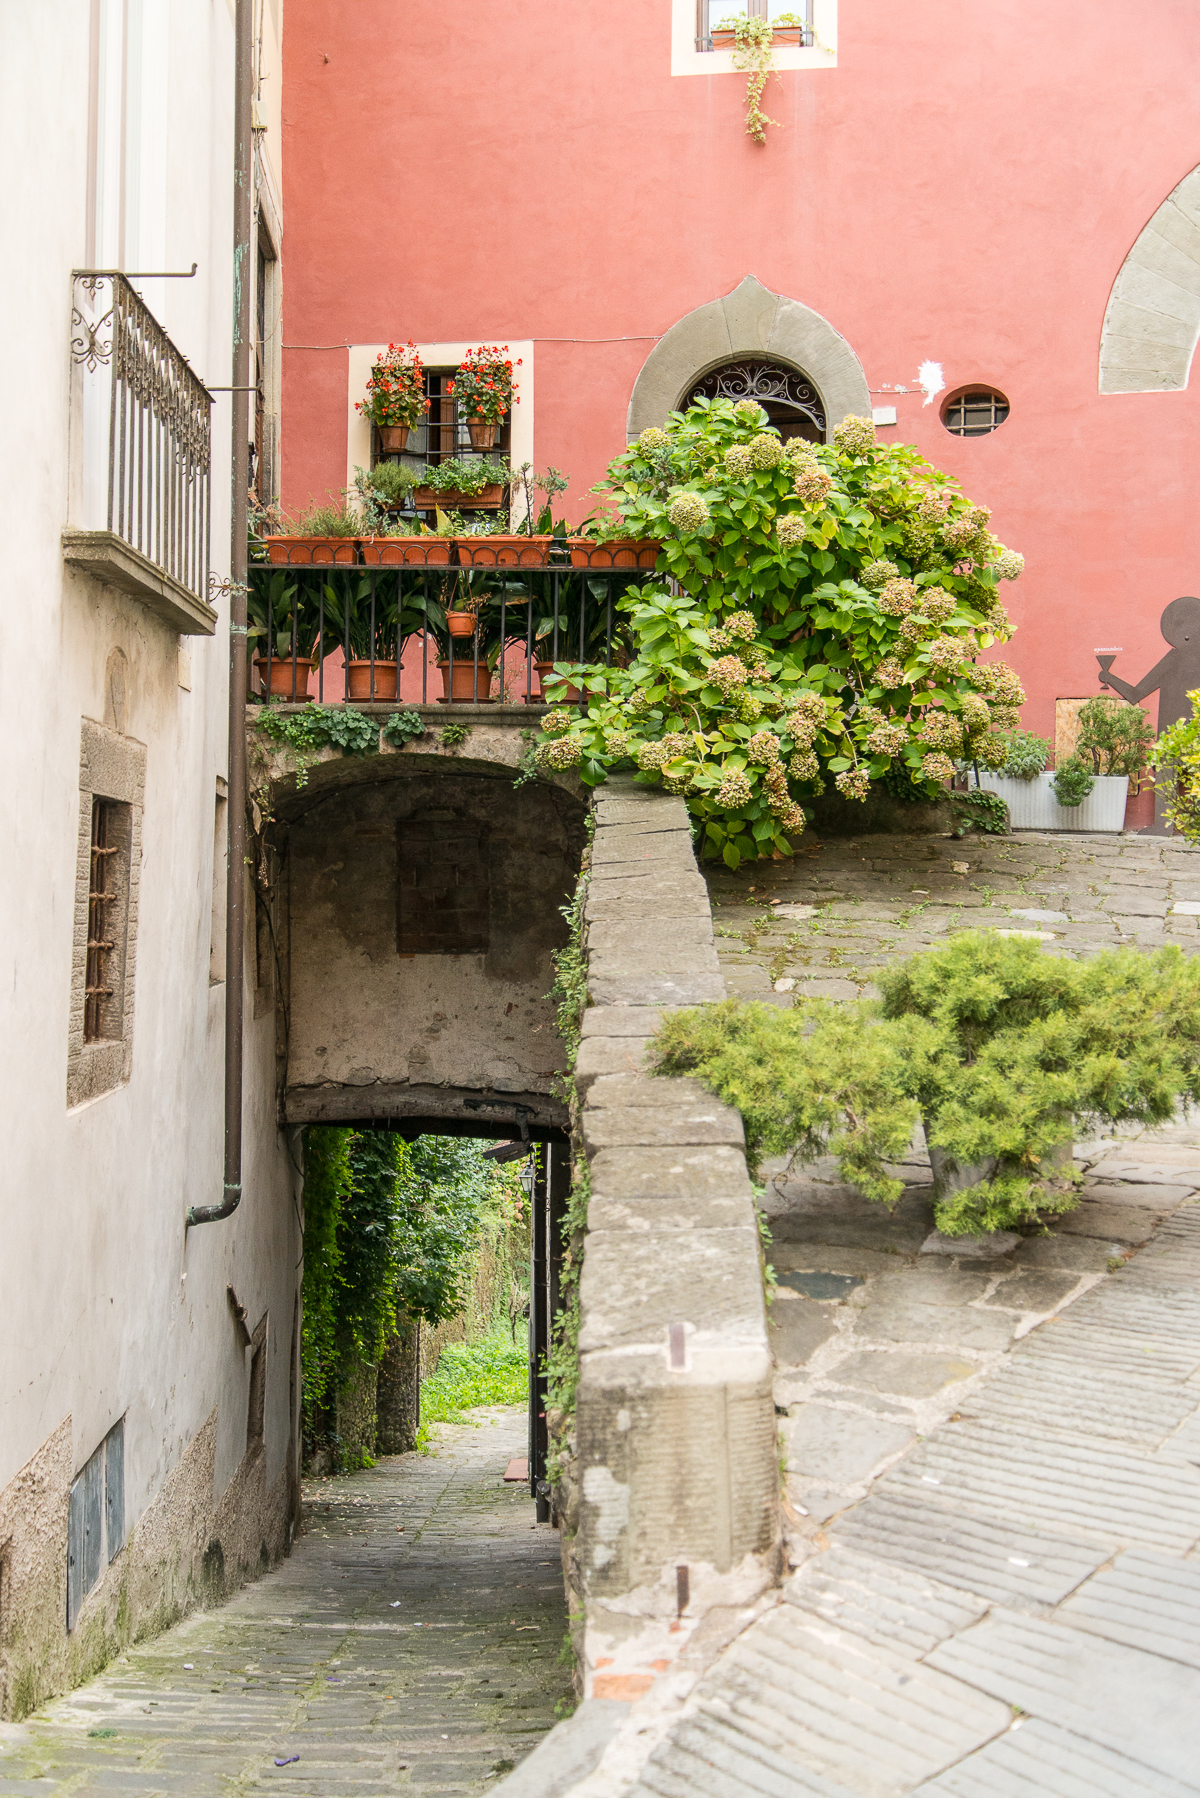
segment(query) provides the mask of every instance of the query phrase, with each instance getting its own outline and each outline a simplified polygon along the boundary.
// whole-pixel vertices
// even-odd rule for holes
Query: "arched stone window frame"
[[[1103,394],[1184,390],[1188,386],[1192,361],[1200,331],[1200,166],[1185,176],[1150,217],[1126,256],[1114,282],[1106,309],[1099,347],[1099,391]]]
[[[821,315],[798,300],[769,291],[752,275],[747,275],[733,292],[693,310],[671,327],[647,357],[633,387],[626,429],[630,442],[649,425],[658,425],[686,399],[689,388],[712,369],[743,357],[769,357],[802,371],[816,387],[824,404],[828,434],[846,415],[872,416],[871,394],[861,362],[845,338]]]

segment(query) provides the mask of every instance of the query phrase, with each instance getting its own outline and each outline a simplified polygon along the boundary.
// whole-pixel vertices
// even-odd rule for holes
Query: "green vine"
[[[397,749],[402,749],[410,741],[424,734],[426,729],[424,721],[416,710],[410,708],[402,712],[392,714],[382,728],[382,736],[387,743]]]
[[[736,47],[733,53],[734,68],[748,72],[747,91],[746,132],[755,142],[766,145],[766,126],[773,125],[779,128],[779,123],[764,113],[760,104],[768,77],[774,71],[773,26],[768,19],[758,16],[739,16],[735,22]]]
[[[974,789],[965,794],[953,794],[951,800],[955,826],[954,834],[960,837],[968,831],[1005,836],[1009,834],[1009,812],[1005,802],[998,794],[986,789]]]
[[[526,727],[519,732],[524,747],[518,761],[518,774],[513,783],[513,789],[518,790],[528,783],[537,779],[540,771],[537,756],[539,740],[535,733]]]
[[[319,748],[329,745],[350,754],[368,754],[378,752],[379,729],[371,720],[350,706],[323,706],[312,701],[299,712],[286,712],[263,706],[257,722],[261,732],[289,750],[296,773],[298,790],[306,786],[309,771],[316,761]]]

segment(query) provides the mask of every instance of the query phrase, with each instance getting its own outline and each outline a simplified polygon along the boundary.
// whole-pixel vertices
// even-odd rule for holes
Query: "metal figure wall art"
[[[1200,685],[1200,597],[1182,595],[1167,606],[1160,619],[1161,634],[1171,648],[1136,686],[1111,673],[1111,666],[1117,652],[1096,652],[1100,667],[1099,683],[1131,703],[1139,703],[1157,690],[1159,697],[1157,734],[1180,720],[1192,716],[1192,707],[1187,694]],[[1153,834],[1170,834],[1160,815],[1163,801],[1156,787]]]

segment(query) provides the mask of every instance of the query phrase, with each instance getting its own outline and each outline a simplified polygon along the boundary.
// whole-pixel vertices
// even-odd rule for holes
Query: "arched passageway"
[[[514,786],[513,769],[460,758],[409,755],[333,762],[313,770],[307,786],[277,794],[272,839],[277,868],[276,931],[281,951],[281,1115],[285,1123],[348,1122],[386,1124],[409,1135],[425,1132],[561,1138],[568,1117],[555,1081],[567,1063],[555,1029],[552,955],[569,937],[563,913],[576,885],[585,838],[583,799],[561,787],[541,781]]]

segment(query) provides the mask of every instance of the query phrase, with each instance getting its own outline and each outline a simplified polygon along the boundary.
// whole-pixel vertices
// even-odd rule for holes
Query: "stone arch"
[[[653,348],[636,380],[629,407],[627,428],[630,441],[649,425],[659,425],[679,405],[691,383],[720,364],[739,357],[769,355],[806,373],[821,394],[830,431],[847,414],[871,417],[871,396],[863,367],[852,348],[824,317],[798,301],[769,291],[753,276],[748,274],[731,294],[701,306],[678,321]]]
[[[1200,171],[1199,167],[1186,175],[1144,226],[1120,268],[1111,291],[1102,328],[1099,355],[1099,389],[1102,394],[1182,390],[1188,386],[1191,363],[1200,330]]]

